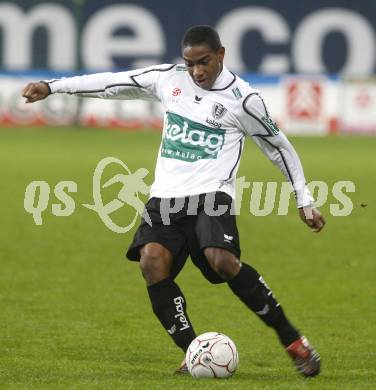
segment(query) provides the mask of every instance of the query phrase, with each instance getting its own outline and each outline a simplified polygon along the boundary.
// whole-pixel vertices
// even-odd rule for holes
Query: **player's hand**
[[[312,232],[318,233],[319,232],[323,229],[326,223],[324,218],[318,209],[311,207],[304,207],[299,209],[300,218],[301,218],[304,223],[305,223],[311,228]]]
[[[35,83],[30,83],[26,85],[22,92],[22,96],[26,98],[26,103],[32,103],[44,99],[51,93],[47,84],[42,82],[37,82]]]

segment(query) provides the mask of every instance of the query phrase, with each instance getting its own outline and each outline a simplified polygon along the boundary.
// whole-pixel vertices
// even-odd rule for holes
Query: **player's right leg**
[[[173,262],[173,257],[171,252],[161,244],[155,242],[151,242],[143,246],[140,250],[141,257],[140,260],[140,266],[147,285],[147,289],[154,313],[167,331],[177,346],[178,346],[185,352],[191,342],[196,336],[187,313],[185,297],[180,289],[171,276],[171,270]]]
[[[161,198],[151,198],[145,206],[152,222],[151,226],[143,217],[141,223],[127,252],[128,259],[140,262],[140,267],[146,283],[148,293],[153,310],[158,319],[175,343],[185,353],[190,343],[196,336],[188,316],[185,297],[179,287],[174,280],[184,265],[189,253],[185,235],[173,222],[169,225],[165,225],[161,219],[160,208]]]
[[[169,277],[170,275],[173,259],[171,252],[166,248],[162,245],[156,242],[150,242],[140,248],[140,267],[144,278],[148,287],[159,282]]]
[[[140,262],[140,267],[147,286],[148,293],[154,313],[175,343],[185,352],[191,342],[196,336],[187,313],[186,302],[184,295],[174,280],[184,265],[189,253],[184,234],[173,224],[163,225],[160,214],[160,198],[151,198],[146,205],[146,209],[152,221],[151,227],[142,217],[141,223],[127,252],[127,257],[131,260]]]

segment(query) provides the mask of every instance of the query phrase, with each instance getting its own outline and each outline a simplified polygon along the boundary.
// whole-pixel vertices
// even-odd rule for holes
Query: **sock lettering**
[[[178,330],[182,331],[187,329],[191,327],[190,326],[186,317],[184,313],[184,305],[183,307],[184,302],[184,298],[180,296],[173,298],[174,303],[176,308],[177,314],[175,314],[174,318],[179,318],[179,320],[182,324],[182,327]]]

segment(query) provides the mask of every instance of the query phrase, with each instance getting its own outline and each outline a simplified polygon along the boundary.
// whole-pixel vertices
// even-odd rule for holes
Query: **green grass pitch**
[[[322,209],[327,219],[326,229],[318,235],[312,233],[299,221],[295,208],[291,206],[288,216],[255,217],[245,210],[238,219],[244,261],[254,265],[264,277],[292,321],[313,343],[322,356],[323,370],[319,377],[309,380],[299,377],[271,330],[267,328],[234,297],[226,285],[214,286],[206,282],[189,261],[177,280],[188,299],[188,309],[197,333],[220,331],[230,336],[237,345],[240,356],[240,367],[230,380],[196,380],[190,377],[175,377],[172,373],[183,357],[154,317],[137,264],[126,261],[124,254],[135,230],[121,236],[108,230],[95,213],[82,207],[82,203],[92,203],[92,173],[100,158],[112,156],[122,159],[132,171],[143,166],[152,171],[146,180],[151,183],[160,135],[155,132],[123,132],[73,128],[41,129],[0,129],[0,219],[0,388],[11,389],[317,389],[374,389],[376,385],[376,309],[375,239],[376,138],[336,136],[321,138],[292,138],[304,164],[307,180],[325,180],[331,187],[337,180],[352,180],[356,185],[356,192],[350,195],[355,208],[349,217],[332,217],[328,205],[335,202],[333,195]],[[245,148],[239,174],[251,181],[283,180],[277,171],[249,140]],[[23,206],[25,188],[32,180],[46,180],[52,188],[48,209],[43,213],[43,226],[36,226]],[[52,189],[60,180],[74,180],[78,186],[78,192],[72,195],[76,203],[75,213],[68,217],[57,217],[51,214],[51,203],[58,203]],[[117,216],[118,222],[127,216]]]

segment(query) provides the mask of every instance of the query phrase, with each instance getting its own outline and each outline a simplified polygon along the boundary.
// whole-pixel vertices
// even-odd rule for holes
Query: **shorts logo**
[[[202,159],[216,159],[224,143],[225,131],[222,129],[210,127],[194,121],[174,113],[167,112],[165,120],[163,138],[161,150],[162,157],[178,159],[189,162],[193,162]]]
[[[233,236],[225,234],[224,235],[224,242],[230,243],[231,245],[233,238]]]
[[[226,114],[227,110],[223,105],[217,102],[213,104],[212,110],[212,114],[213,118],[217,120],[224,116]]]

